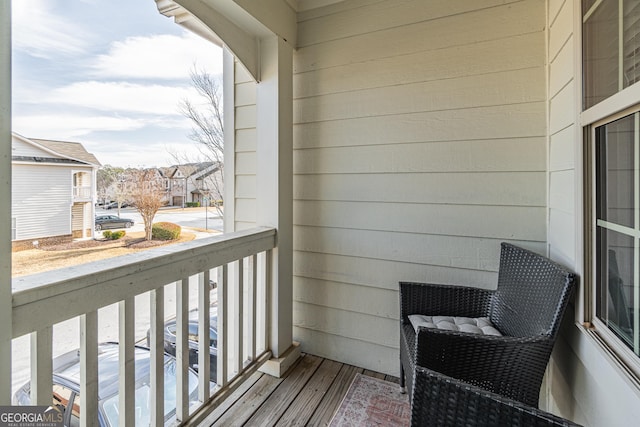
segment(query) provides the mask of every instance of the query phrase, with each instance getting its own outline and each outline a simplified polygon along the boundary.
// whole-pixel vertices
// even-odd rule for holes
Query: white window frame
[[[617,120],[640,110],[640,81],[623,89],[580,113],[579,120],[585,139],[583,149],[588,151],[589,162],[585,163],[584,176],[589,182],[588,200],[583,200],[583,206],[590,211],[585,217],[585,232],[589,234],[589,238],[584,239],[585,258],[584,265],[589,282],[584,284],[581,297],[582,301],[578,311],[582,311],[584,321],[590,325],[603,344],[621,363],[630,375],[634,376],[640,383],[640,357],[628,347],[601,321],[596,316],[597,293],[596,284],[597,277],[596,272],[597,267],[596,262],[596,207],[595,131],[597,127]],[[579,52],[576,57],[578,74],[581,84],[584,73],[584,64],[582,60],[582,27],[583,19],[580,2],[576,2],[576,8],[579,24],[576,29],[579,35],[579,40],[576,46]],[[640,211],[640,185],[636,185],[635,192],[636,216]],[[579,112],[583,107],[583,93],[578,93]],[[636,147],[636,162],[640,158],[640,143]],[[637,294],[634,303],[636,310],[640,310]],[[634,323],[635,335],[640,332],[638,325]],[[594,11],[601,0],[592,7],[590,12]],[[635,266],[635,272],[640,271],[640,266]],[[640,171],[640,165],[636,163],[636,169]],[[638,184],[638,173],[636,173],[636,184]],[[640,281],[636,280],[635,287]]]
[[[596,212],[597,208],[596,199],[596,184],[591,186],[591,202],[590,207],[592,220],[588,230],[591,234],[590,245],[590,251],[592,262],[590,269],[592,279],[587,290],[592,296],[586,300],[590,302],[590,306],[585,308],[589,316],[589,320],[598,334],[610,348],[636,375],[640,377],[640,356],[637,355],[616,336],[604,322],[597,318],[596,311],[598,302],[597,283],[598,278],[596,256],[597,249],[596,228]],[[596,182],[595,154],[596,128],[627,116],[636,113],[636,129],[640,132],[640,97],[635,106],[619,111],[592,123],[588,125],[589,133],[589,149],[592,161],[589,173],[592,184]],[[636,217],[640,214],[640,141],[636,133],[635,150],[635,181],[634,208]],[[636,336],[640,334],[640,292],[636,291],[633,302],[637,313],[634,317],[634,332]],[[640,254],[640,241],[636,248],[636,256],[634,270],[636,276],[640,274],[639,258]],[[640,286],[640,277],[634,277],[634,287]],[[637,347],[640,342],[640,335],[633,338]]]

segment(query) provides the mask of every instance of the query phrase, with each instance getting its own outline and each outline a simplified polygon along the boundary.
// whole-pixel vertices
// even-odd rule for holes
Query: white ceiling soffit
[[[296,12],[286,0],[155,0],[159,11],[166,16],[175,18],[175,22],[211,41],[219,45],[223,44],[230,49],[256,81],[260,81],[259,39],[275,34],[282,38],[294,47],[296,46],[297,29]]]

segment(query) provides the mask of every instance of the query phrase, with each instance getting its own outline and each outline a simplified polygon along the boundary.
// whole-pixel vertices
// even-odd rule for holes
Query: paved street
[[[223,220],[218,214],[215,208],[207,208],[205,218],[205,208],[186,208],[184,209],[172,207],[167,207],[159,210],[154,219],[154,222],[170,222],[175,223],[183,227],[204,231],[223,232]],[[144,231],[144,226],[141,217],[134,208],[125,208],[120,210],[120,217],[134,219],[135,225],[129,230],[134,231]],[[105,210],[100,208],[96,210],[96,215],[118,215],[118,209]]]
[[[208,211],[208,216],[205,223],[205,212],[203,208],[189,208],[187,209],[162,209],[155,217],[154,222],[166,221],[175,223],[195,233],[197,238],[207,237],[222,230],[222,220],[212,207]],[[12,351],[12,393],[29,380],[30,352],[29,336],[24,336],[13,340]],[[74,318],[54,326],[53,339],[53,357],[75,349],[79,348],[79,318]],[[99,342],[112,341],[118,341],[118,308],[115,304],[99,310]],[[146,333],[149,327],[150,311],[149,293],[136,296],[135,303],[136,313],[135,328],[136,341],[143,341],[146,346]],[[175,317],[175,284],[171,284],[165,287],[165,315],[167,319]],[[133,208],[121,209],[121,217],[134,219],[135,225],[128,231],[144,231],[144,226],[140,216]],[[197,307],[197,281],[192,277],[189,289],[189,309]],[[117,210],[101,210],[96,211],[96,215],[107,214],[118,215]],[[217,294],[214,290],[211,294],[211,301],[215,305]]]

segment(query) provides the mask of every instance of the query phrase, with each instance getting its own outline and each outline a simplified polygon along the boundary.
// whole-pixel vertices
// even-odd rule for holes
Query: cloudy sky
[[[220,48],[189,32],[158,12],[154,0],[14,0],[12,4],[13,74],[13,131],[27,137],[80,142],[104,164],[123,166],[165,166],[176,163],[171,153],[185,153],[195,157],[196,147],[187,137],[192,124],[178,113],[178,103],[186,97],[195,103],[201,102],[190,85],[189,72],[195,66],[215,75],[222,74],[222,54]]]

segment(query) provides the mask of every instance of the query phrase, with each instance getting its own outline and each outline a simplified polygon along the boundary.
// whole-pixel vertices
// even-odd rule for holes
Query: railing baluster
[[[248,354],[251,361],[256,360],[256,313],[257,271],[257,255],[249,256],[249,268],[251,276],[248,286],[248,307],[247,312],[249,317],[248,334],[249,343]]]
[[[150,368],[150,388],[156,392],[151,394],[150,405],[150,426],[164,426],[164,286],[160,288],[150,291],[150,337],[151,361]]]
[[[243,306],[244,308],[244,294],[243,290],[244,282],[244,258],[237,261],[236,288],[236,308],[235,313],[236,323],[235,328],[236,352],[237,374],[239,374],[243,371],[244,351],[243,347],[244,341],[243,315],[244,313]]]
[[[188,337],[188,324],[189,278],[187,277],[176,283],[176,363],[177,367],[176,372],[176,416],[178,421],[183,421],[187,419],[189,410],[188,383],[189,356]]]
[[[131,424],[135,417],[135,366],[134,362],[135,352],[135,300],[133,296],[118,303],[119,313],[119,417],[119,426],[124,427]]]
[[[227,374],[228,336],[228,324],[227,320],[228,308],[228,264],[218,267],[217,305],[217,383],[218,387],[223,387],[227,384],[228,378]]]
[[[267,250],[265,253],[264,284],[265,290],[265,317],[264,321],[265,349],[271,348],[270,338],[271,328],[271,313],[272,309],[271,304],[271,281],[272,275],[273,255],[272,250]]]
[[[43,405],[50,406],[52,402],[52,326],[48,326],[40,330],[31,333],[31,402],[35,405]]]
[[[210,396],[210,298],[210,271],[206,270],[198,275],[199,284],[199,307],[198,312],[199,330],[198,350],[199,400],[204,403]]]
[[[94,426],[98,424],[98,318],[97,311],[92,311],[80,316],[80,392],[81,398],[80,425],[83,427]]]

